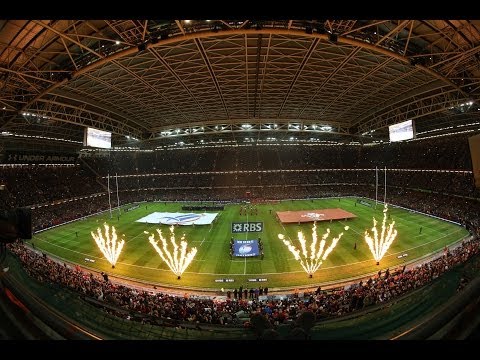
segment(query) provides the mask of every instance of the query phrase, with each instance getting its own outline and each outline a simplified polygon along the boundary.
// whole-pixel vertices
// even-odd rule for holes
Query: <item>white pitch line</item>
[[[145,234],[142,232],[137,235],[133,237],[124,243],[126,244],[130,242],[139,236],[143,234],[145,235],[147,234]]]
[[[172,270],[166,269],[161,269],[150,267],[131,264],[121,262],[117,262],[117,264],[121,264],[126,266],[135,267],[153,270],[158,271],[170,272]],[[242,273],[236,274],[228,273],[224,274],[214,273],[190,272],[183,272],[186,273],[202,275],[227,276],[236,276],[247,275]],[[327,267],[322,268],[321,270],[341,268],[347,266],[359,264],[373,261],[370,259],[365,260],[352,263],[345,264]],[[303,269],[298,271],[282,272],[271,273],[249,274],[253,276],[268,275],[280,275],[285,274],[304,273]],[[63,247],[49,242],[41,239],[40,240],[50,244],[67,250],[73,252],[99,259],[104,259],[95,256],[86,254]],[[426,245],[426,243],[416,247],[399,252],[385,256],[388,257],[392,256]],[[429,242],[429,243],[433,242],[437,241],[444,237],[452,234],[461,230],[460,229],[454,232],[453,232]],[[54,255],[58,258],[66,260],[70,262],[71,261],[63,258],[57,255]]]
[[[86,256],[98,259],[105,259],[90,254],[86,254],[81,252],[70,249],[63,246],[61,246],[43,239],[37,236],[38,241],[42,241],[54,246],[64,249],[68,251],[80,254],[84,256]],[[54,256],[61,258],[60,256],[56,255]],[[41,248],[40,250],[42,250]]]
[[[350,229],[354,232],[359,235],[363,235],[362,234],[354,229],[353,226],[344,224],[344,223],[340,221],[338,222],[345,226],[349,226]]]
[[[58,243],[66,243],[75,239],[77,239],[77,236],[73,237],[73,235],[69,233],[63,236],[55,236],[55,239],[61,239],[59,240],[67,239],[63,241],[58,241]],[[86,224],[80,225],[77,224],[76,232],[77,231],[78,233],[78,229],[84,229],[89,228],[89,225],[85,223]],[[35,234],[34,235],[33,241],[37,237],[39,237],[39,233]],[[42,236],[43,235],[46,233],[42,232]]]
[[[391,254],[388,254],[384,257],[388,257],[407,252],[420,247],[430,244],[450,235],[454,234],[463,230],[463,227],[450,233],[448,233],[440,237],[412,248],[403,250],[399,252]],[[104,260],[104,258],[97,257],[93,255],[83,253],[55,244],[43,239],[36,235],[37,239],[41,241],[45,242],[51,245],[64,249],[71,252],[77,253],[82,255],[98,259]],[[137,265],[120,262],[117,262],[117,264],[121,264],[127,266],[136,267],[154,270],[159,271],[171,271],[168,269],[158,269],[156,268]],[[322,268],[323,269],[333,269],[362,263],[371,261],[371,258],[366,260],[357,262]],[[184,273],[189,273],[203,275],[216,275],[221,276],[225,275],[237,276],[246,275],[246,273],[240,274],[226,274],[208,273],[188,272]],[[251,275],[268,275],[283,274],[302,273],[305,271],[301,270],[302,271],[280,272],[274,273],[250,274]],[[59,258],[66,260],[70,262],[72,260],[65,259],[57,255],[51,254]],[[282,223],[280,223],[284,229],[286,233],[286,230]],[[236,262],[242,262],[240,261],[233,261]],[[245,265],[246,263],[246,257],[245,259]]]
[[[454,231],[453,231],[431,241],[424,243],[421,244],[412,248],[403,250],[395,253],[389,253],[388,251],[386,257],[391,256],[397,255],[403,253],[413,250],[417,248],[422,247],[429,244],[437,241],[445,237],[456,233],[462,230],[463,229],[458,229]],[[338,267],[349,265],[351,265],[361,263],[366,261],[358,261],[360,262],[348,263],[350,264],[339,265]],[[287,260],[295,260],[295,258],[291,258]],[[333,266],[335,267],[331,267],[329,268],[334,268],[338,266]],[[326,269],[328,268],[323,268]]]
[[[206,237],[205,236],[201,242],[200,246],[202,246],[202,245],[204,242]],[[209,234],[212,228],[211,226],[208,232]],[[208,241],[206,242],[210,242],[212,241]]]
[[[401,222],[408,224],[409,222],[400,218],[393,220],[398,223],[403,223]],[[435,228],[424,225],[428,230],[432,230],[436,232],[442,233],[444,232],[438,231]],[[350,226],[351,230],[359,235],[361,235],[363,239],[363,236],[363,235],[355,230],[354,230],[352,226]],[[427,223],[430,223],[430,220],[432,220],[432,224],[433,223],[437,221],[437,219],[428,219]],[[387,249],[386,255],[391,255],[390,248],[388,251]],[[415,238],[424,235],[422,234],[415,236]],[[346,225],[343,222],[339,221],[342,225]],[[454,232],[452,232],[452,234],[456,232],[457,230]]]

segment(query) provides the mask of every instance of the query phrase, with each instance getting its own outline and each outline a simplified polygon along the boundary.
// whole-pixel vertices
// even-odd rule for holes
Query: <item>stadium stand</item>
[[[400,146],[396,144],[358,150],[351,147],[307,147],[294,152],[251,147],[248,151],[225,149],[233,160],[228,162],[215,162],[207,161],[221,151],[208,149],[198,152],[194,161],[185,161],[186,152],[179,150],[150,153],[111,153],[109,157],[90,157],[85,159],[90,167],[100,174],[117,171],[122,175],[118,181],[124,203],[145,200],[234,200],[242,198],[245,188],[252,189],[255,197],[267,199],[300,198],[347,195],[374,197],[371,166],[396,164],[413,169],[423,169],[430,163],[424,159],[436,159],[437,172],[389,171],[388,197],[392,203],[468,224],[476,237],[431,261],[407,270],[397,270],[363,281],[346,289],[342,288],[306,293],[300,298],[294,294],[283,300],[263,297],[264,289],[254,289],[245,296],[233,289],[225,302],[191,296],[185,298],[163,293],[151,293],[113,284],[77,268],[73,268],[44,257],[19,243],[9,247],[21,260],[30,275],[41,281],[56,283],[77,291],[89,301],[120,317],[144,321],[144,316],[184,322],[229,325],[238,325],[237,313],[241,311],[248,315],[261,311],[274,326],[295,318],[306,309],[314,311],[318,319],[342,315],[378,303],[382,303],[428,283],[457,264],[465,261],[479,252],[480,223],[477,215],[480,211],[480,203],[470,197],[477,196],[468,173],[440,171],[447,170],[469,170],[464,141],[453,138],[434,145],[427,141]],[[35,166],[6,168],[1,177],[9,192],[2,192],[2,202],[11,206],[32,205],[34,229],[38,230],[107,209],[103,178],[97,178],[89,168],[78,165],[74,167],[41,167]],[[319,169],[314,172],[261,173],[245,174],[239,170],[280,170],[291,169],[304,170]],[[352,169],[344,168],[357,162],[371,170]],[[422,151],[426,157],[405,157],[413,151]],[[386,152],[385,161],[377,163],[378,151]],[[200,173],[207,172],[237,171],[235,174]],[[35,197],[24,189],[28,187],[38,192]],[[443,147],[454,146],[454,152],[446,152]],[[151,174],[153,169],[155,176],[123,176],[128,175]],[[199,175],[189,176],[194,169]],[[155,189],[162,189],[160,197]],[[459,288],[466,286],[463,280]],[[132,311],[139,315],[131,317]],[[73,199],[63,203],[55,202]]]
[[[19,257],[28,273],[33,277],[42,282],[58,284],[74,290],[86,297],[90,301],[109,310],[117,316],[144,322],[146,316],[179,322],[203,323],[226,325],[238,325],[237,313],[241,311],[247,314],[247,318],[258,312],[264,315],[275,326],[297,318],[304,310],[312,310],[318,319],[344,315],[350,312],[379,303],[387,302],[403,294],[425,285],[457,265],[466,261],[480,252],[480,240],[467,240],[451,251],[447,250],[440,257],[408,270],[403,269],[390,273],[388,268],[384,273],[344,288],[336,288],[326,291],[305,292],[301,297],[296,293],[280,300],[273,298],[264,298],[265,288],[245,288],[243,294],[235,289],[226,301],[190,296],[177,296],[159,292],[142,291],[122,285],[114,284],[84,271],[78,267],[74,268],[45,257],[19,243],[11,245],[10,249]],[[465,286],[468,280],[463,279],[459,285],[459,290]],[[140,315],[132,317],[132,311]]]

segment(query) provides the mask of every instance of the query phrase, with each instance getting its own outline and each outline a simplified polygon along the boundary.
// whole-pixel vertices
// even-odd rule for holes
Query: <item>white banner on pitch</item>
[[[214,220],[218,213],[181,213],[159,212],[154,212],[136,221],[146,223],[172,225],[178,224],[179,225],[206,225],[211,224]]]

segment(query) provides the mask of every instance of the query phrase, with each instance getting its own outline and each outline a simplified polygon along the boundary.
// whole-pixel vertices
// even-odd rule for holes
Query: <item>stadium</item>
[[[319,339],[469,339],[478,337],[480,285],[480,109],[479,64],[480,22],[476,20],[80,20],[0,20],[0,199],[2,210],[0,221],[0,299],[1,339],[151,339],[156,340]]]

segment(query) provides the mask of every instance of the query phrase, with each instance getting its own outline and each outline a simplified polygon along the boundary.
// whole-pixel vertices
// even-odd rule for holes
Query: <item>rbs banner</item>
[[[253,232],[263,232],[263,222],[232,222],[231,232],[234,233],[243,233],[248,232],[246,233]]]

